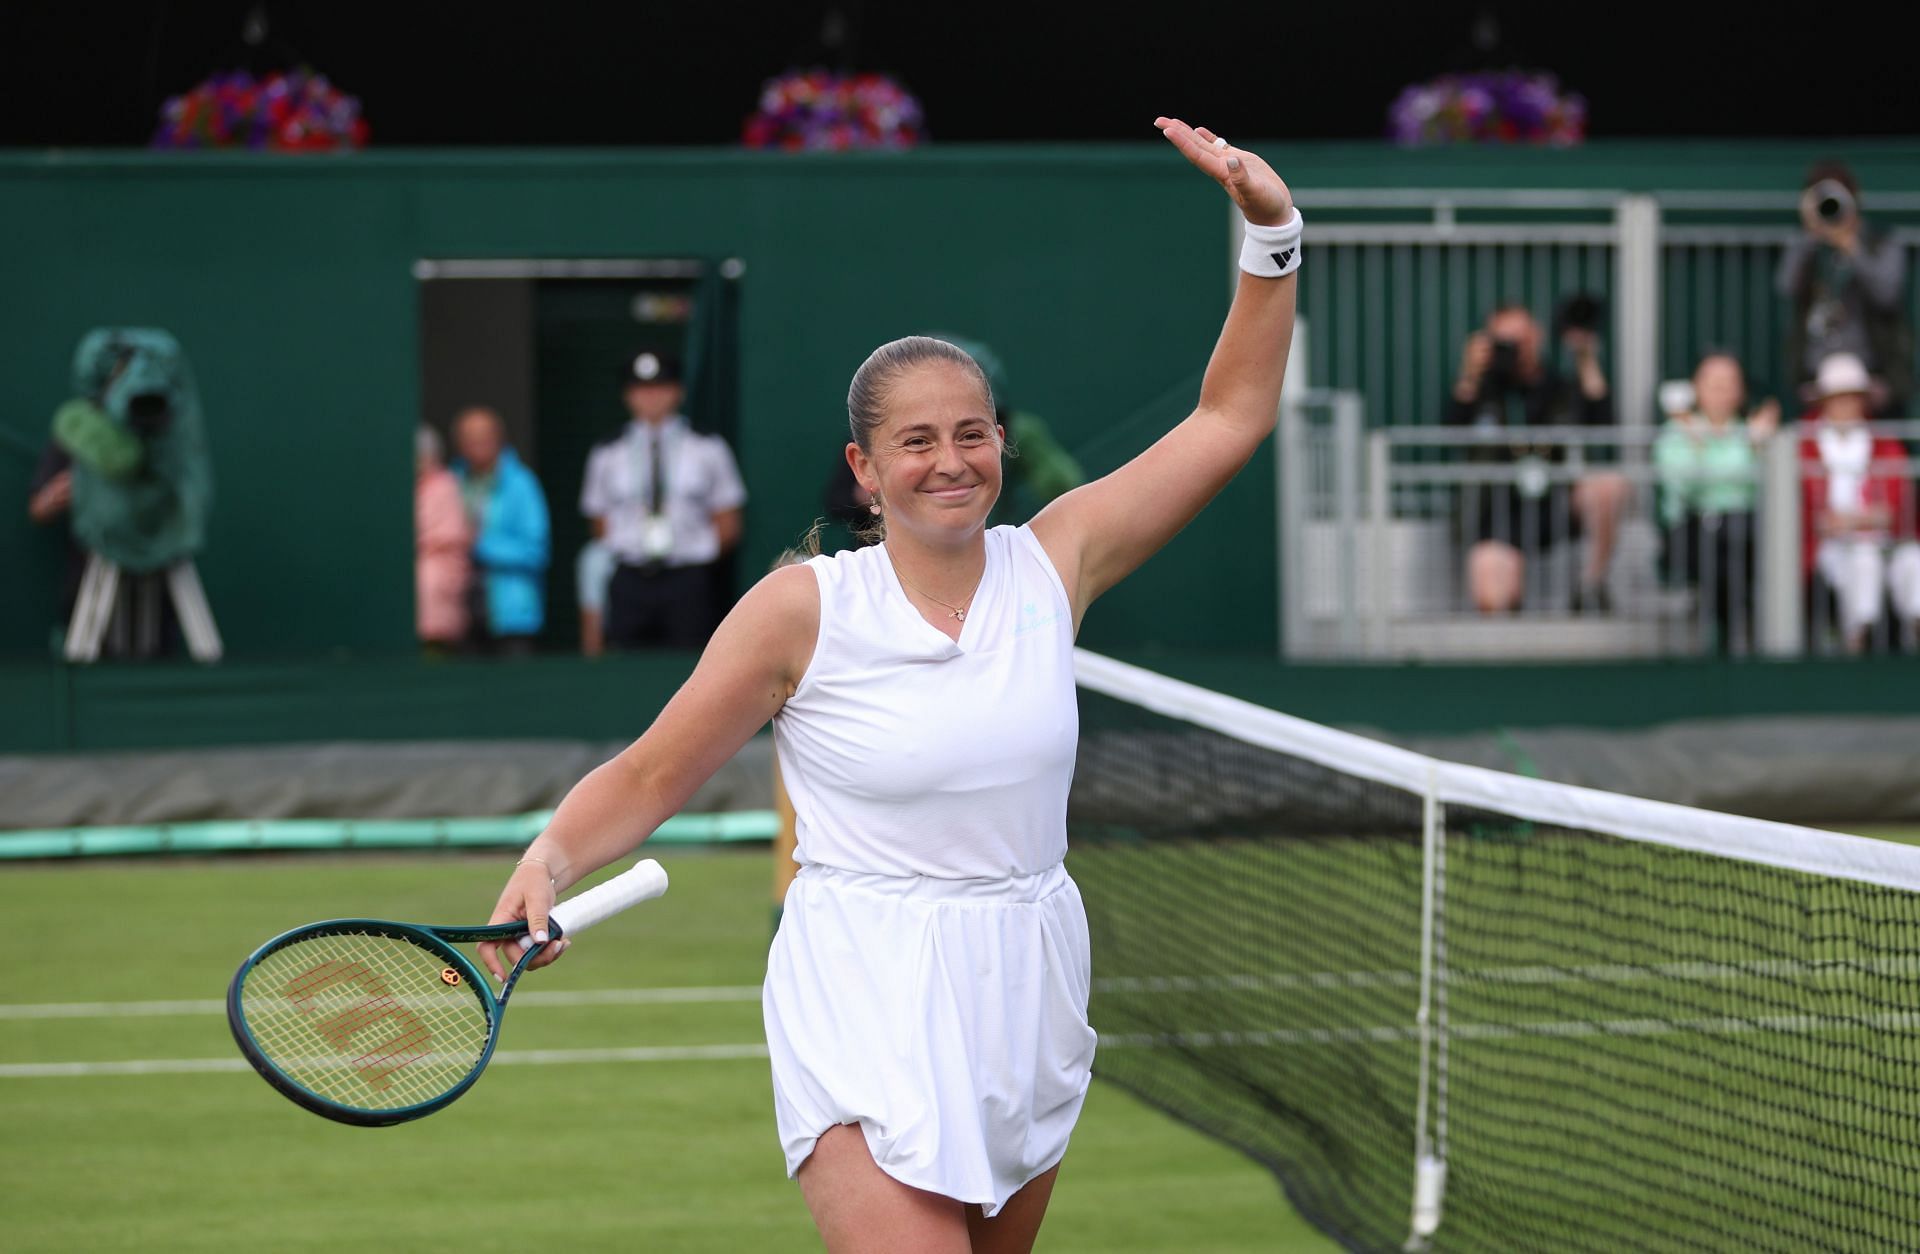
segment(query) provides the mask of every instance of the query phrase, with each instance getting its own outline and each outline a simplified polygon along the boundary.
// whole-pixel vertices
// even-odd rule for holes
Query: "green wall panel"
[[[378,152],[329,160],[222,154],[0,154],[0,343],[0,572],[0,655],[44,656],[62,559],[61,537],[26,525],[20,494],[80,334],[92,325],[152,323],[173,329],[190,352],[202,385],[219,489],[203,577],[234,658],[407,653],[411,648],[410,432],[418,410],[417,288],[409,267],[419,257],[737,256],[745,260],[741,461],[752,495],[740,577],[747,581],[810,522],[843,439],[848,377],[874,345],[899,334],[940,328],[989,340],[1003,356],[1018,404],[1043,416],[1092,469],[1105,470],[1144,446],[1190,405],[1227,301],[1226,215],[1221,199],[1172,154],[1149,143],[1090,147],[942,148],[895,155],[793,156],[720,151]],[[1260,144],[1310,207],[1313,187],[1492,186],[1781,190],[1834,144],[1594,144],[1574,151],[1401,152],[1379,145]],[[1090,617],[1084,642],[1101,648],[1274,650],[1272,487],[1265,457],[1183,536]],[[1872,191],[1920,188],[1920,144],[1883,141],[1842,146]]]
[[[555,656],[508,663],[434,662],[402,657],[231,663],[212,668],[179,663],[71,668],[47,662],[0,664],[0,754],[343,741],[418,740],[618,739],[640,735],[692,668],[692,655],[658,653],[587,660]],[[1576,665],[1298,665],[1255,656],[1138,651],[1119,654],[1122,659],[1314,721],[1405,735],[1461,734],[1506,727],[1642,728],[1679,720],[1775,715],[1909,714],[1920,707],[1920,667],[1901,657],[1733,663],[1630,662]]]

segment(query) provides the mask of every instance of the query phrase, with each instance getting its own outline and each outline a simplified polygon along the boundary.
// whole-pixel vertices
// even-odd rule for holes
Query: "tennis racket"
[[[529,944],[495,996],[482,972],[455,944],[517,940],[528,933],[524,919],[491,926],[436,927],[367,919],[338,919],[310,924],[267,941],[241,965],[228,987],[227,1010],[230,1028],[245,1058],[276,1090],[308,1111],[348,1124],[385,1127],[440,1111],[472,1086],[492,1056],[509,996],[528,963],[547,946],[667,891],[668,875],[649,858],[614,878],[553,907],[548,918],[549,942]]]

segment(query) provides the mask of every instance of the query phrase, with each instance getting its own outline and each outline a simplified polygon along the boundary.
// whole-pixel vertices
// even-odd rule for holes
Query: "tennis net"
[[[1077,659],[1083,732],[1070,812],[1071,869],[1087,901],[1095,958],[1096,1073],[1268,1165],[1303,1215],[1350,1250],[1531,1251],[1912,1250],[1920,1240],[1920,848],[1740,818],[1440,762],[1082,652]]]

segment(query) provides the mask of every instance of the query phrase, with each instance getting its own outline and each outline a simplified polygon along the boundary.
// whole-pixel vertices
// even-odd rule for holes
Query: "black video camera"
[[[1516,390],[1520,382],[1520,344],[1513,340],[1497,339],[1492,342],[1491,356],[1485,372],[1488,390],[1496,394]]]

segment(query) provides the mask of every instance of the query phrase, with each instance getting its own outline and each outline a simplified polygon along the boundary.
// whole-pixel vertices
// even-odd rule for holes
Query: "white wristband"
[[[1259,277],[1278,278],[1298,270],[1301,260],[1300,242],[1303,230],[1303,217],[1296,207],[1289,222],[1279,226],[1265,226],[1244,222],[1244,237],[1239,264],[1242,271]]]

